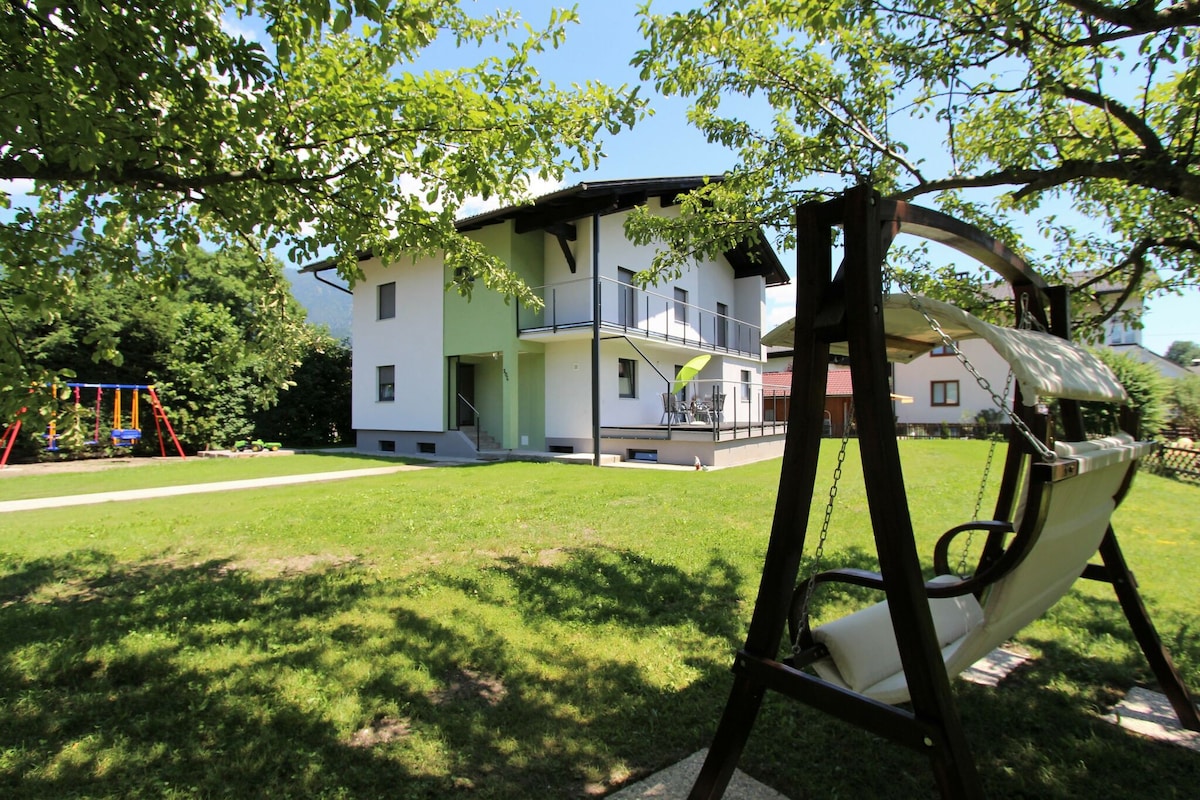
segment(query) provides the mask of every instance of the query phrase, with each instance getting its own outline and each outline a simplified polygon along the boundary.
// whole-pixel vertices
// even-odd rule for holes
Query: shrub
[[[1126,355],[1107,348],[1096,348],[1092,353],[1111,368],[1129,396],[1131,405],[1139,414],[1141,436],[1153,436],[1159,434],[1167,419],[1166,382],[1156,368]],[[1095,402],[1081,403],[1085,425],[1088,433],[1106,435],[1118,432],[1120,428],[1118,422],[1120,407],[1115,404]]]
[[[1200,429],[1200,375],[1193,375],[1171,380],[1168,390],[1168,398],[1172,422],[1177,426],[1195,431]]]

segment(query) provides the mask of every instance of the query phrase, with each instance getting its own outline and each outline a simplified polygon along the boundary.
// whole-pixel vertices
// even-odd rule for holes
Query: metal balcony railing
[[[600,324],[606,329],[713,351],[758,357],[761,352],[761,327],[729,316],[609,278],[599,279],[600,303]],[[593,325],[591,278],[584,278],[534,288],[544,305],[539,311],[519,306],[517,323],[519,333],[566,330]]]

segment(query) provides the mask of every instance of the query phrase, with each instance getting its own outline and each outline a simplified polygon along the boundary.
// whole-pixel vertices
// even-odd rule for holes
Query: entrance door
[[[458,397],[456,398],[457,418],[457,426],[473,426],[475,422],[475,413],[472,407],[477,408],[475,393],[475,374],[474,365],[460,361],[457,365],[456,380]]]

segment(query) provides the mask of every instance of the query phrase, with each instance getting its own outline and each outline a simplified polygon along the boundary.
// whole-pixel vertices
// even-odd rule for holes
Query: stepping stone
[[[1001,648],[997,648],[961,673],[961,677],[965,680],[982,686],[996,687],[1013,671],[1020,666],[1028,662],[1029,656],[1014,651]]]
[[[707,754],[706,748],[679,762],[609,796],[608,800],[686,800]],[[736,770],[724,795],[724,800],[787,800],[789,798]]]
[[[1175,744],[1200,752],[1200,733],[1182,728],[1168,699],[1162,694],[1139,687],[1133,687],[1124,699],[1113,708],[1111,713],[1104,716],[1105,720],[1131,731],[1156,740]]]

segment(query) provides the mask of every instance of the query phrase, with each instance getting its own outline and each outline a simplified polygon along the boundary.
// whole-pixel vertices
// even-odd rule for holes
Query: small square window
[[[931,382],[931,406],[959,406],[959,381],[955,380],[953,381],[935,381]]]
[[[382,402],[390,402],[395,400],[395,365],[377,366],[378,400]]]
[[[378,320],[389,319],[396,317],[396,286],[395,282],[381,283],[377,288],[377,302]]]
[[[631,359],[618,359],[618,374],[619,396],[625,398],[632,398],[636,397],[636,362]]]

